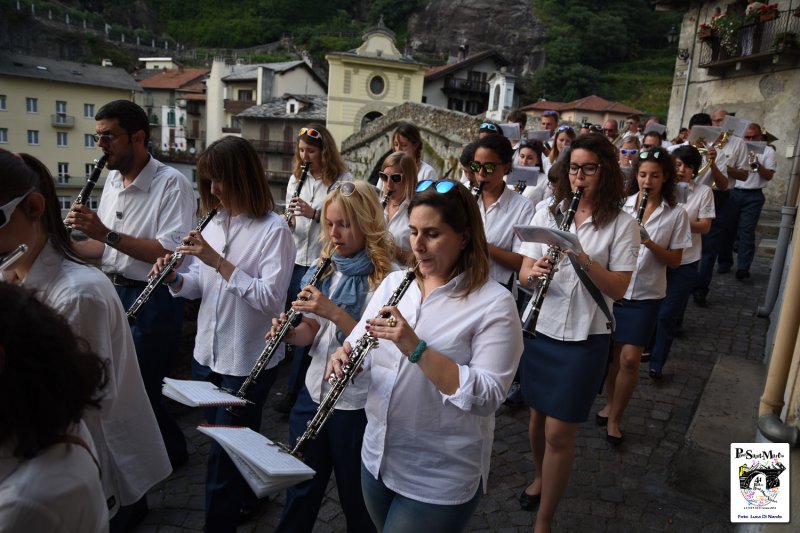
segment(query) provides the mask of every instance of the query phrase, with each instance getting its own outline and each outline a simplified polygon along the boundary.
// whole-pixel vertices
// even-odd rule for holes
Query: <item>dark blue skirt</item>
[[[627,344],[644,347],[648,345],[654,333],[657,322],[660,307],[663,299],[637,300],[630,300],[624,299],[614,305],[613,311],[616,323],[616,329],[614,333],[614,342],[620,344]]]
[[[522,391],[527,405],[546,415],[565,422],[578,423],[587,419],[595,397],[598,393],[604,378],[608,361],[610,338],[609,334],[591,335],[587,340],[574,342],[556,340],[537,332],[535,339],[525,338],[522,362],[520,367]]]

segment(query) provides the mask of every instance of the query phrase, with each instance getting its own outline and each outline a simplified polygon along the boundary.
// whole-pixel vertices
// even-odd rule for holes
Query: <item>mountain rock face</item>
[[[483,0],[429,0],[424,8],[411,16],[408,23],[411,47],[418,53],[436,55],[442,54],[455,56],[460,46],[466,44],[469,48],[468,55],[492,48],[496,49],[512,62],[514,73],[521,75],[529,74],[543,64],[544,56],[541,47],[545,34],[544,25],[532,15],[530,2],[515,0],[497,0],[490,2]]]

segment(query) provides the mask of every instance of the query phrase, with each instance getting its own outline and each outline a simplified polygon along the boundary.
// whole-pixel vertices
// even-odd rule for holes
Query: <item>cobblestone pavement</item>
[[[663,380],[656,382],[647,377],[647,365],[642,364],[639,384],[622,423],[626,442],[616,450],[605,441],[604,429],[594,426],[594,415],[604,401],[598,397],[589,420],[579,426],[574,470],[566,493],[557,511],[553,531],[600,532],[641,532],[645,531],[712,532],[732,531],[727,505],[712,504],[695,498],[670,482],[671,465],[682,443],[707,380],[718,356],[761,360],[768,320],[754,317],[755,310],[761,302],[770,266],[769,260],[757,256],[751,270],[753,278],[739,283],[732,274],[715,274],[707,309],[689,303],[682,337],[676,340]],[[533,466],[527,439],[527,410],[503,407],[498,412],[489,488],[470,523],[469,531],[515,532],[532,530],[534,513],[519,510],[517,496],[533,478]],[[137,532],[202,531],[203,524],[205,459],[210,440],[195,429],[202,420],[201,411],[171,404],[190,443],[190,463],[180,468],[147,495],[151,511]],[[273,440],[284,441],[288,438],[287,419],[276,413],[273,406],[283,397],[289,368],[284,364],[265,408],[262,432]],[[345,531],[345,525],[332,479],[314,531],[323,532]],[[274,531],[280,515],[284,495],[280,494],[260,507],[255,519],[239,528],[240,532]],[[756,400],[759,391],[749,391]]]

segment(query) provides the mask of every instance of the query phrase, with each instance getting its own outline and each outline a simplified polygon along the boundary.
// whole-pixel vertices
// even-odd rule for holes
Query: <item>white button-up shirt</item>
[[[432,166],[424,161],[420,160],[418,164],[418,183],[425,180],[430,180],[435,181],[439,179],[438,173],[436,171]]]
[[[23,282],[23,286],[33,289],[39,299],[65,317],[77,335],[87,340],[92,350],[108,363],[108,383],[104,389],[100,410],[87,409],[83,417],[97,447],[98,459],[102,472],[102,485],[107,498],[115,497],[117,506],[109,510],[112,517],[120,505],[134,504],[153,486],[167,477],[172,470],[157,423],[143,385],[131,332],[124,310],[113,286],[106,276],[95,267],[78,264],[63,257],[51,244],[43,248]]]
[[[198,325],[193,358],[218,374],[233,376],[247,376],[265,347],[264,334],[271,326],[271,319],[278,317],[283,310],[294,263],[295,247],[289,228],[283,217],[271,212],[257,219],[239,215],[231,218],[226,211],[222,211],[209,224],[202,234],[210,246],[236,267],[228,281],[212,267],[194,258],[183,277],[183,281],[175,295],[191,299],[202,298],[198,316]],[[281,343],[267,368],[275,367],[284,358],[284,347]]]
[[[101,197],[97,213],[103,224],[113,231],[138,238],[155,239],[168,251],[173,251],[193,226],[196,209],[196,199],[191,184],[180,172],[150,157],[147,164],[128,187],[123,187],[123,180],[119,171],[111,171],[108,176]],[[118,273],[132,280],[146,281],[153,263],[137,260],[107,245],[102,260],[102,269],[109,273]]]
[[[308,267],[319,257],[322,246],[320,235],[323,221],[318,222],[302,216],[295,216],[292,229],[296,250],[295,264]],[[315,177],[309,172],[298,196],[321,214],[324,201],[330,187],[326,185],[321,177]],[[298,180],[294,175],[289,180],[287,187],[286,203],[288,207],[297,186]],[[348,172],[344,172],[336,181],[353,181],[353,176]]]
[[[751,190],[752,189],[760,189],[766,187],[768,180],[763,179],[758,172],[750,171],[746,180],[736,182],[736,188]],[[766,146],[764,152],[756,156],[758,163],[764,168],[775,171],[776,167],[775,151],[771,146]],[[746,167],[749,168],[749,163]]]
[[[405,251],[411,251],[409,222],[408,207],[411,199],[406,198],[398,208],[393,217],[389,218],[388,211],[384,210],[384,214],[388,232],[392,235],[395,245]]]
[[[362,463],[374,477],[381,476],[383,483],[393,491],[418,501],[444,505],[461,504],[473,498],[481,479],[487,484],[496,410],[505,399],[522,352],[522,332],[516,306],[510,293],[492,280],[462,300],[454,295],[464,278],[463,274],[428,294],[423,302],[419,286],[413,281],[397,307],[420,339],[458,365],[459,387],[453,395],[441,393],[417,365],[410,363],[391,341],[381,341],[366,360],[365,371],[370,373],[371,381],[366,404],[367,424],[362,447]],[[390,274],[377,289],[363,316],[347,340],[353,347],[365,331],[365,320],[375,316],[405,275],[404,270]]]
[[[660,246],[669,250],[683,249],[692,245],[688,215],[686,211],[678,206],[672,208],[665,200],[652,212],[648,220],[644,223],[644,227],[652,241]],[[625,299],[634,300],[660,299],[666,296],[666,265],[659,260],[655,256],[646,246],[642,245],[638,257],[637,264],[624,297]],[[633,194],[626,199],[623,210],[631,216],[636,217],[638,211],[637,194]]]
[[[521,244],[513,230],[513,225],[524,225],[529,223],[534,213],[534,205],[528,200],[504,186],[501,196],[494,203],[486,208],[483,197],[478,203],[479,210],[483,221],[487,242],[507,251],[519,253]],[[490,277],[507,288],[514,277],[515,272],[499,264],[495,260],[490,260]]]
[[[713,192],[711,188],[705,185],[688,182],[688,195],[686,203],[680,205],[687,213],[690,222],[705,219],[715,219],[715,208]],[[702,253],[702,234],[691,232],[691,246],[684,249],[682,256],[681,265],[689,264],[700,260]]]
[[[590,335],[611,333],[607,326],[607,319],[579,278],[569,259],[564,254],[547,292],[537,323],[536,331],[555,339],[566,341],[584,341]],[[605,226],[596,229],[590,216],[577,229],[573,221],[569,231],[577,234],[581,247],[592,259],[594,263],[599,264],[611,271],[629,272],[635,269],[640,243],[639,229],[634,219],[621,211],[618,216]],[[554,228],[559,226],[549,209],[541,209],[533,216],[532,225]],[[537,259],[544,256],[548,246],[542,243],[522,243],[521,254]],[[610,312],[614,301],[608,296],[602,294]],[[569,203],[568,198],[559,207],[564,215],[567,211]]]

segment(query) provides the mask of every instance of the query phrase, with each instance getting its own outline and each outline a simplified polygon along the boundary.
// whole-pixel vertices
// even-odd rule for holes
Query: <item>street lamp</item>
[[[679,32],[676,27],[676,26],[673,25],[669,31],[666,36],[669,45],[673,45],[677,43],[679,39]]]

